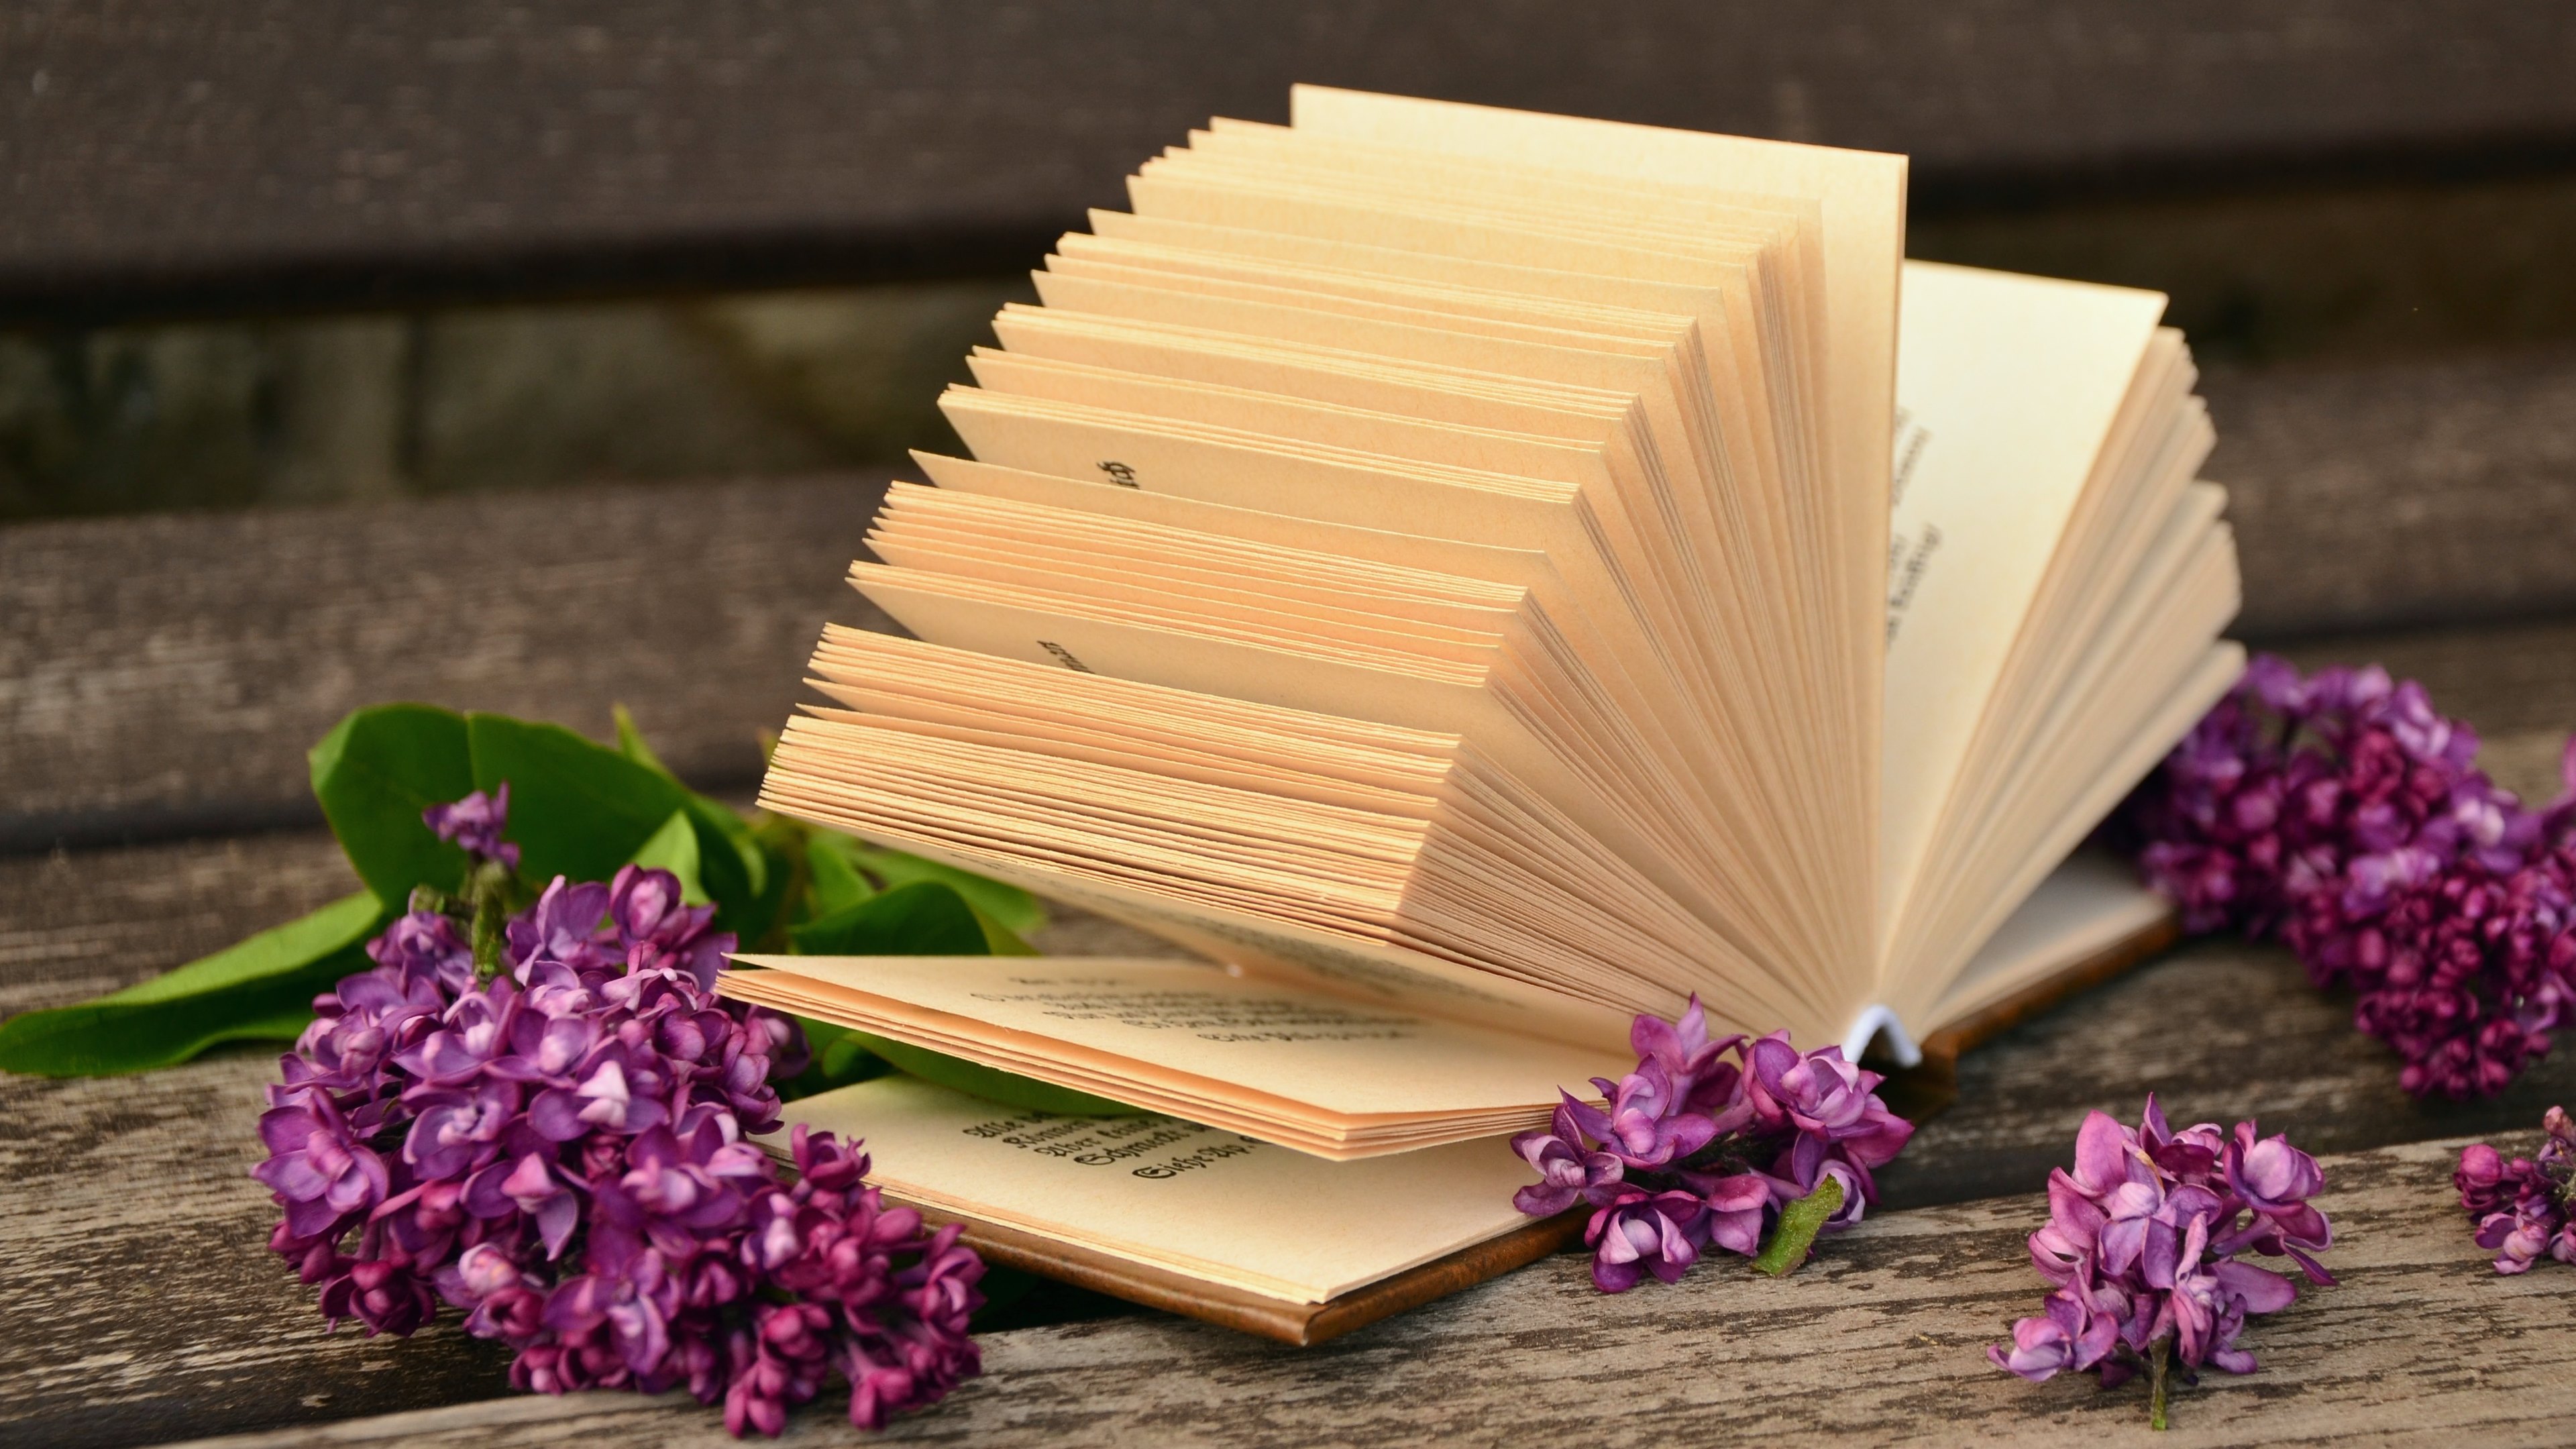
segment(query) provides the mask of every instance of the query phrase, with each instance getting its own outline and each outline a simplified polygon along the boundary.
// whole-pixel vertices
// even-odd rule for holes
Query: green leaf
[[[763,862],[763,888],[745,915],[746,925],[736,931],[746,948],[763,951],[782,951],[789,948],[788,925],[813,916],[805,846],[809,833],[801,823],[780,816],[762,815],[752,823],[750,833],[753,846]]]
[[[818,1062],[826,1078],[835,1086],[874,1078],[892,1070],[891,1064],[868,1049],[860,1038],[845,1028],[837,1028],[838,1035],[820,1054]]]
[[[94,1004],[139,1004],[193,997],[241,986],[296,969],[351,944],[362,944],[390,914],[367,891],[341,898],[292,921],[254,935],[223,950],[95,1000]]]
[[[707,905],[710,899],[700,879],[699,835],[686,810],[675,810],[660,829],[637,850],[631,864],[670,871],[679,879],[684,902],[690,906]]]
[[[683,789],[684,800],[699,837],[699,857],[708,899],[719,904],[716,926],[755,943],[767,933],[778,904],[769,891],[769,862],[748,821],[721,802]],[[626,706],[613,703],[618,755],[676,784],[678,778],[650,747]]]
[[[1043,954],[1038,949],[970,903],[986,942],[987,954],[1002,956],[1037,956]]]
[[[1071,1116],[1120,1116],[1141,1114],[1145,1109],[1022,1076],[853,1029],[848,1035],[907,1074],[977,1097],[1013,1107]]]
[[[1790,1272],[1806,1261],[1816,1236],[1845,1200],[1840,1179],[1825,1175],[1808,1195],[1786,1205],[1770,1239],[1752,1265],[1756,1270],[1776,1276]]]
[[[854,956],[883,955],[989,955],[987,938],[972,908],[960,894],[943,882],[921,882],[890,891],[789,929],[796,949],[803,954]]]
[[[861,872],[854,858],[859,847],[847,837],[827,832],[813,832],[806,842],[806,859],[813,916],[820,917],[842,911],[877,894],[876,888]]]
[[[345,969],[334,969],[327,981],[317,984],[312,991],[301,994],[294,1004],[281,1006],[266,1016],[246,1018],[227,1025],[219,1036],[208,1041],[206,1047],[228,1042],[258,1041],[295,1042],[316,1017],[310,1000],[346,976],[361,973],[376,964],[361,951],[354,958],[341,962]]]
[[[790,930],[798,952],[817,955],[993,955],[987,921],[946,881],[921,881],[902,886]],[[912,1075],[972,1095],[1013,1106],[1070,1115],[1129,1115],[1140,1109],[852,1029],[838,1028],[835,1043],[850,1042]]]
[[[575,882],[609,880],[685,803],[687,792],[668,777],[561,726],[478,712],[466,717],[474,787],[489,791],[508,780],[513,794],[507,837],[522,847],[521,874],[538,883],[560,874]]]
[[[627,707],[620,702],[612,704],[618,751],[628,759],[676,781],[677,777],[648,745]]]
[[[359,710],[346,717],[309,752],[310,776],[317,800],[354,869],[379,902],[392,909],[403,908],[414,885],[426,883],[451,891],[462,882],[467,862],[462,850],[438,839],[421,820],[426,808],[460,799],[476,787],[466,719],[452,711],[416,704],[392,704]]]
[[[683,805],[698,836],[702,868],[710,896],[719,904],[717,926],[753,940],[765,933],[768,923],[761,904],[768,898],[768,859],[747,823],[739,814],[717,800],[687,792]]]
[[[1043,904],[1026,891],[945,864],[894,850],[852,843],[855,862],[893,887],[920,881],[937,881],[953,887],[977,908],[1014,933],[1027,933],[1043,926],[1047,918]]]
[[[872,1053],[844,1027],[810,1018],[797,1017],[812,1055],[808,1068],[795,1078],[778,1083],[781,1100],[790,1101],[886,1074],[892,1069],[889,1063]]]
[[[108,996],[58,1009],[24,1013],[0,1023],[0,1069],[49,1076],[109,1075],[180,1063],[221,1042],[235,1040],[292,1040],[311,1019],[310,999],[346,976],[369,968],[363,945],[389,915],[370,891],[350,896],[209,956]]]

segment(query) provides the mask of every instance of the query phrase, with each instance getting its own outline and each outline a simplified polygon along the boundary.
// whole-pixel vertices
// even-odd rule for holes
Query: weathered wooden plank
[[[2567,543],[2576,536],[2576,350],[2543,347],[2446,357],[2311,362],[2262,368],[2211,367],[2202,379],[2220,441],[2205,472],[2228,486],[2247,590],[2241,630],[2260,637],[2562,612],[2576,606],[2576,570],[2568,564]],[[2520,671],[2564,667],[2567,656],[2543,654]]]
[[[2439,710],[2475,725],[2505,771],[2532,769],[2545,763],[2542,777],[2498,778],[2530,793],[2555,777],[2557,747],[2576,726],[2576,620],[2546,618],[2452,628],[2394,629],[2382,632],[2308,637],[2287,642],[2277,650],[2306,670],[2330,664],[2382,663],[2395,677],[2421,681]]]
[[[756,735],[777,727],[798,695],[798,671],[824,618],[879,625],[883,618],[840,581],[882,488],[882,475],[462,498],[345,509],[19,525],[0,537],[0,851],[313,821],[301,752],[348,708],[403,697],[537,715],[603,734],[612,700],[626,700],[676,767],[704,784],[747,785],[757,771]],[[2558,556],[2576,521],[2576,357],[2550,352],[2512,361],[2214,374],[2211,390],[2226,442],[2213,472],[2233,483],[2253,636],[2313,635],[2319,628],[2576,608],[2576,577]],[[2305,642],[2302,657],[2387,660],[2427,678],[2444,707],[2500,731],[2576,724],[2576,626],[2519,623]]]
[[[1560,1257],[1314,1350],[1293,1351],[1190,1323],[1151,1319],[1014,1331],[986,1339],[987,1376],[882,1436],[885,1442],[1008,1444],[1096,1442],[1644,1445],[1725,1440],[1899,1444],[2034,1443],[2295,1444],[2354,1437],[2390,1444],[2559,1444],[2576,1403],[2576,1338],[2566,1334],[2568,1287],[2546,1271],[2504,1280],[2487,1270],[2447,1187],[2455,1143],[2433,1143],[2329,1158],[2323,1206],[2336,1221],[2338,1287],[2314,1290],[2246,1332],[2263,1371],[2241,1379],[2213,1372],[2179,1396],[2168,1435],[2145,1430],[2143,1381],[2106,1394],[2075,1378],[2031,1387],[1986,1365],[1981,1350],[2039,1296],[2021,1239],[2046,1213],[2038,1194],[1878,1217],[1830,1244],[1815,1262],[1785,1280],[1768,1280],[1731,1261],[1704,1267],[1681,1284],[1603,1298],[1592,1290],[1581,1255]],[[656,1449],[724,1443],[718,1416],[689,1403],[621,1403],[599,1395],[538,1409],[518,1401],[220,1441],[234,1449],[377,1443],[536,1446],[613,1439]],[[810,1409],[796,1432],[810,1442],[859,1442],[848,1427]]]
[[[1828,21],[1794,8],[1665,0],[1592,12],[1521,0],[1469,9],[1144,0],[1060,7],[509,4],[496,0],[421,8],[32,3],[0,15],[11,63],[0,163],[13,204],[0,220],[0,307],[24,315],[113,308],[409,301],[436,295],[879,275],[1017,264],[1084,205],[1111,201],[1131,165],[1213,113],[1279,118],[1289,83],[1302,80],[1913,152],[1923,197],[1964,182],[2409,152],[2492,161],[2503,148],[2553,154],[2576,133],[2565,73],[2576,56],[2576,24],[2555,8],[2399,0],[2244,8],[2206,0],[2150,8],[2005,0],[1935,10],[1891,0],[1841,7]]]
[[[2395,1056],[2353,1029],[2349,997],[2315,991],[2287,950],[2208,938],[2081,996],[1961,1057],[1958,1103],[1925,1126],[1881,1181],[1888,1201],[1899,1206],[1951,1202],[2014,1191],[2060,1159],[2083,1112],[2094,1107],[2133,1119],[2151,1089],[2177,1118],[2233,1120],[2251,1115],[2316,1151],[2352,1150],[2470,1132],[2514,1131],[2535,1123],[2550,1103],[2576,1101],[2576,1053],[2563,1051],[2538,1063],[2499,1098],[2465,1104],[2417,1102],[2398,1089]]]
[[[57,1006],[110,992],[223,947],[357,889],[357,883],[335,841],[324,831],[300,831],[106,850],[0,857],[0,1015]]]
[[[12,1302],[10,1333],[0,1336],[0,1437],[14,1442],[93,1446],[145,1443],[187,1434],[434,1405],[504,1393],[506,1358],[444,1322],[405,1342],[324,1332],[307,1290],[264,1249],[276,1212],[247,1171],[258,1158],[254,1127],[274,1058],[249,1052],[141,1078],[56,1081],[0,1076],[0,1199],[10,1228],[0,1239],[0,1277]]]
[[[119,1083],[0,1082],[1,1294],[20,1307],[0,1345],[0,1421],[13,1439],[112,1444],[431,1406],[499,1391],[497,1360],[449,1331],[401,1347],[319,1337],[306,1298],[260,1248],[271,1209],[244,1173],[265,1059],[246,1053]],[[1929,1127],[1887,1180],[1890,1207],[2022,1189],[2062,1154],[2075,1116],[2088,1104],[2129,1112],[2148,1089],[2162,1090],[2182,1115],[2256,1115],[2313,1146],[2354,1148],[2449,1133],[2526,1127],[2543,1103],[2576,1095],[2576,1057],[2544,1065],[2503,1101],[2466,1108],[2420,1108],[2395,1093],[2390,1059],[2350,1031],[2344,1006],[2308,991],[2284,954],[2211,944],[2192,949],[2029,1024],[1966,1060],[1960,1106]],[[286,832],[236,840],[0,860],[0,1007],[48,1005],[138,978],[338,893],[347,879],[319,834]],[[2300,650],[2305,663],[2378,657],[2429,680],[2442,704],[2501,731],[2490,743],[2517,787],[2536,795],[2554,767],[2554,724],[2576,717],[2569,659],[2576,626],[2546,625],[2322,640]],[[288,678],[331,677],[333,657],[297,658],[294,606],[268,613]],[[238,711],[233,750],[254,754],[282,709]],[[657,574],[649,550],[634,551],[608,574],[621,591]],[[414,668],[425,635],[396,633],[369,647]],[[248,550],[236,578],[281,574],[289,555]],[[689,717],[710,739],[727,701],[711,699]],[[789,658],[802,653],[811,624],[778,624]],[[121,738],[166,750],[138,718]],[[119,680],[129,701],[158,703],[164,694]],[[540,606],[520,605],[524,629],[548,623]],[[342,680],[352,703],[381,692]],[[515,515],[518,529],[566,522]],[[184,1279],[162,1271],[174,1259],[191,1265]]]
[[[2576,245],[2576,170],[2440,177],[2378,167],[2335,183],[2250,187],[2209,185],[2189,190],[2123,185],[2030,205],[1913,207],[1908,216],[1907,255],[1930,260],[2161,290],[2172,298],[2165,321],[2184,330],[2203,362],[2430,355],[2448,349],[2561,343],[2576,335],[2576,279],[2552,263]]]
[[[604,738],[612,702],[625,701],[673,768],[706,785],[748,785],[758,773],[758,732],[778,728],[799,692],[800,669],[826,618],[881,628],[885,619],[842,581],[885,484],[879,475],[460,498],[345,509],[52,523],[0,529],[0,810],[0,850],[315,821],[302,752],[350,708],[408,698],[548,718]]]
[[[437,1407],[501,1392],[500,1361],[445,1328],[403,1346],[321,1335],[307,1295],[263,1249],[274,1210],[246,1173],[257,1154],[250,1127],[272,1067],[265,1053],[244,1051],[133,1079],[57,1083],[0,1077],[0,1298],[17,1306],[0,1345],[0,1439],[107,1445]],[[2463,1109],[2417,1107],[2396,1092],[2391,1058],[2350,1030],[2346,1007],[2307,988],[2285,954],[2212,944],[2188,949],[2018,1028],[1964,1059],[1959,1104],[1927,1126],[1884,1179],[1890,1210],[2026,1189],[2061,1157],[2086,1106],[2133,1114],[2147,1090],[2161,1090],[2179,1115],[2256,1116],[2318,1149],[2366,1147],[2435,1135],[2527,1129],[2547,1101],[2576,1099],[2576,1054],[2542,1065],[2504,1100]],[[0,861],[0,920],[33,923],[15,938],[0,993],[12,1007],[45,1004],[134,978],[345,888],[324,836],[280,835]],[[1043,941],[1056,950],[1136,950],[1105,923],[1068,919]],[[1192,1391],[1211,1394],[1240,1380],[1226,1367]],[[1330,1426],[1282,1438],[1339,1438]],[[1532,1344],[1552,1341],[1552,1327],[1522,1334]],[[84,955],[54,943],[103,942]]]
[[[66,1004],[118,989],[231,944],[358,888],[333,838],[322,831],[281,831],[251,836],[0,858],[0,1016]],[[1032,940],[1049,955],[1151,955],[1171,948],[1140,931],[1069,907],[1055,906]]]

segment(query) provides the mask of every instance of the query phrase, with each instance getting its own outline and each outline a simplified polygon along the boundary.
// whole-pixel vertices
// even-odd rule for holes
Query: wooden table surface
[[[2045,1211],[2037,1191],[2089,1107],[2133,1117],[2151,1089],[2179,1120],[2254,1117],[2326,1157],[2341,1288],[2314,1291],[2247,1333],[2264,1372],[2186,1393],[2166,1442],[2566,1442],[2576,1421],[2576,1268],[2502,1281],[2487,1269],[2446,1184],[2458,1140],[2497,1133],[2527,1145],[2546,1104],[2576,1098],[2576,1048],[2545,1062],[2495,1102],[2425,1106],[2397,1092],[2394,1063],[2278,949],[2192,944],[1983,1047],[1962,1064],[1960,1098],[1886,1174],[1884,1209],[1783,1283],[1716,1261],[1677,1286],[1595,1295],[1580,1255],[1560,1257],[1315,1350],[1291,1351],[1165,1316],[1119,1311],[985,1335],[986,1376],[886,1439],[1267,1444],[1322,1442],[2023,1441],[2065,1433],[2141,1436],[2142,1390],[2023,1384],[1987,1367],[1981,1350],[2040,1297],[2020,1242]],[[750,730],[785,713],[800,656],[822,616],[861,617],[836,581],[876,490],[846,479],[243,518],[51,526],[0,533],[0,791],[0,1013],[62,1003],[136,980],[350,889],[349,873],[299,797],[302,747],[350,704],[405,694],[548,715],[598,732],[611,697],[630,701],[679,767],[711,786],[740,788],[751,770]],[[247,1174],[270,1053],[238,1050],[140,1078],[0,1081],[0,1444],[143,1445],[238,1434],[262,1444],[715,1443],[721,1420],[690,1402],[509,1396],[502,1354],[443,1321],[407,1341],[324,1334],[308,1293],[263,1247],[276,1210]],[[2551,785],[2560,726],[2576,719],[2576,622],[2546,618],[2304,640],[2301,661],[2383,659],[2487,731],[2490,767],[2526,791]],[[1057,951],[1113,948],[1117,928],[1066,916],[1045,939]],[[800,1443],[859,1439],[826,1403],[794,1419]]]

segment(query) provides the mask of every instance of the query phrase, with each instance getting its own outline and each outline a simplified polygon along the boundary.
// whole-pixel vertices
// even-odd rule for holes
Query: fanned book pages
[[[934,486],[894,485],[850,581],[915,637],[829,629],[811,664],[820,703],[787,724],[762,792],[766,807],[984,873],[1139,926],[1217,962],[748,958],[727,991],[1332,1160],[1432,1149],[1542,1122],[1559,1086],[1624,1069],[1632,1013],[1675,1014],[1694,993],[1722,1027],[1898,1056],[2161,922],[2163,907],[2113,868],[2069,853],[2236,678],[2237,570],[2220,488],[2195,480],[2212,439],[2187,348],[2147,292],[1903,261],[1904,158],[1300,86],[1289,127],[1218,120],[1139,168],[1126,212],[1096,212],[1036,273],[1041,305],[1006,307],[943,407],[972,458],[919,457]]]

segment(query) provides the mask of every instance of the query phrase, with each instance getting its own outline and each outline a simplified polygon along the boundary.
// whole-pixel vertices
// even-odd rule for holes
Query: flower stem
[[[2167,1427],[2168,1367],[2171,1339],[2159,1337],[2150,1347],[2150,1377],[2151,1385],[2150,1426],[2153,1431],[2164,1431]]]
[[[489,983],[501,970],[506,922],[510,909],[510,872],[496,861],[477,864],[468,875],[466,895],[471,907],[470,938],[478,983]]]
[[[1805,1262],[1815,1237],[1843,1203],[1843,1189],[1839,1178],[1824,1176],[1807,1196],[1785,1205],[1772,1236],[1752,1265],[1758,1270],[1778,1277]]]

